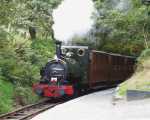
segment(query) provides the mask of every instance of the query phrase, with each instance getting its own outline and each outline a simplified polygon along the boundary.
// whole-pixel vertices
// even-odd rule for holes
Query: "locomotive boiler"
[[[129,56],[125,56],[117,54],[112,54],[100,51],[91,50],[86,46],[61,46],[61,42],[57,41],[56,44],[56,54],[55,59],[52,60],[47,63],[41,70],[40,75],[41,73],[41,78],[40,82],[33,85],[33,89],[35,93],[41,96],[50,97],[74,96],[76,96],[82,91],[85,91],[90,89],[94,89],[104,87],[110,87],[116,85],[130,77],[134,71],[134,67],[136,60],[136,58]]]

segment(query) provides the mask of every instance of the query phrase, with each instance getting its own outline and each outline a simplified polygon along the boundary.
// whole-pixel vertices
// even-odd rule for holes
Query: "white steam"
[[[94,10],[94,5],[92,1],[93,0],[64,0],[60,6],[53,12],[54,23],[53,27],[54,33],[55,38],[62,41],[66,41],[72,37],[73,35],[78,34],[83,34],[90,30],[92,26],[93,22],[91,18],[92,14],[92,13]]]

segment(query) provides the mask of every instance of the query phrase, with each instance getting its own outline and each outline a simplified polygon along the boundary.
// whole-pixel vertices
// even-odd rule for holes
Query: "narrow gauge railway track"
[[[14,111],[1,115],[0,116],[0,120],[28,120],[32,118],[40,113],[56,106],[57,105],[62,103],[66,101],[61,100],[57,101],[59,100],[55,101],[51,100],[47,99],[48,100],[44,100],[39,102],[35,104],[28,105],[24,107],[18,109]]]
[[[58,100],[50,99],[45,99],[35,104],[28,105],[13,111],[2,115],[0,115],[0,120],[29,120],[40,113],[56,106],[57,105],[61,104],[69,100],[73,99],[75,98],[67,98],[69,99],[63,98],[65,99],[61,98],[63,99],[56,99]],[[100,91],[112,88],[114,88],[114,86],[108,87],[102,86],[104,87],[98,88],[100,89],[95,89],[88,91],[84,92],[77,97],[80,97],[84,95],[90,94],[94,92]]]

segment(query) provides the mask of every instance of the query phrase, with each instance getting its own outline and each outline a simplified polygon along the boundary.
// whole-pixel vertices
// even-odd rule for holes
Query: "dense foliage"
[[[35,82],[39,80],[40,78],[39,72],[41,68],[49,59],[53,57],[54,52],[55,48],[54,43],[51,36],[53,35],[52,28],[53,23],[52,14],[53,9],[57,7],[61,2],[61,0],[1,0],[0,7],[0,90],[3,89],[4,88],[3,83],[8,87],[2,90],[2,95],[0,91],[0,113],[9,111],[13,104],[11,102],[15,101],[19,104],[26,104],[32,102],[34,102],[37,97],[31,93],[31,85]],[[6,96],[7,90],[8,89],[8,96]],[[15,89],[11,89],[12,85]],[[22,99],[19,102],[18,99]],[[3,105],[5,102],[6,106]],[[13,99],[14,97],[15,95],[15,99]]]
[[[99,50],[103,50],[105,51],[119,53],[129,55],[134,55],[136,56],[140,54],[142,50],[149,47],[149,40],[150,32],[149,34],[150,27],[149,29],[150,23],[150,18],[148,15],[149,8],[147,6],[143,5],[142,5],[140,0],[93,0],[96,8],[96,11],[93,16],[94,23],[93,28],[86,36],[89,36],[87,37],[78,37],[73,38],[73,43],[84,45],[83,44],[85,40],[85,45],[91,44],[89,45],[93,47],[91,48],[95,48]]]

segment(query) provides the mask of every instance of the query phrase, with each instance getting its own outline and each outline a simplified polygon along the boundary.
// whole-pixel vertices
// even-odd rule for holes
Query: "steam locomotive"
[[[33,85],[33,89],[35,93],[41,96],[55,98],[65,96],[76,96],[83,91],[104,87],[108,87],[116,85],[131,76],[134,71],[134,65],[136,61],[136,58],[129,56],[124,56],[116,54],[111,54],[100,51],[91,50],[86,46],[61,46],[61,42],[57,41],[56,42],[56,54],[55,59],[52,60],[47,63],[44,68],[42,68],[40,72],[41,76],[41,78],[40,82]]]

